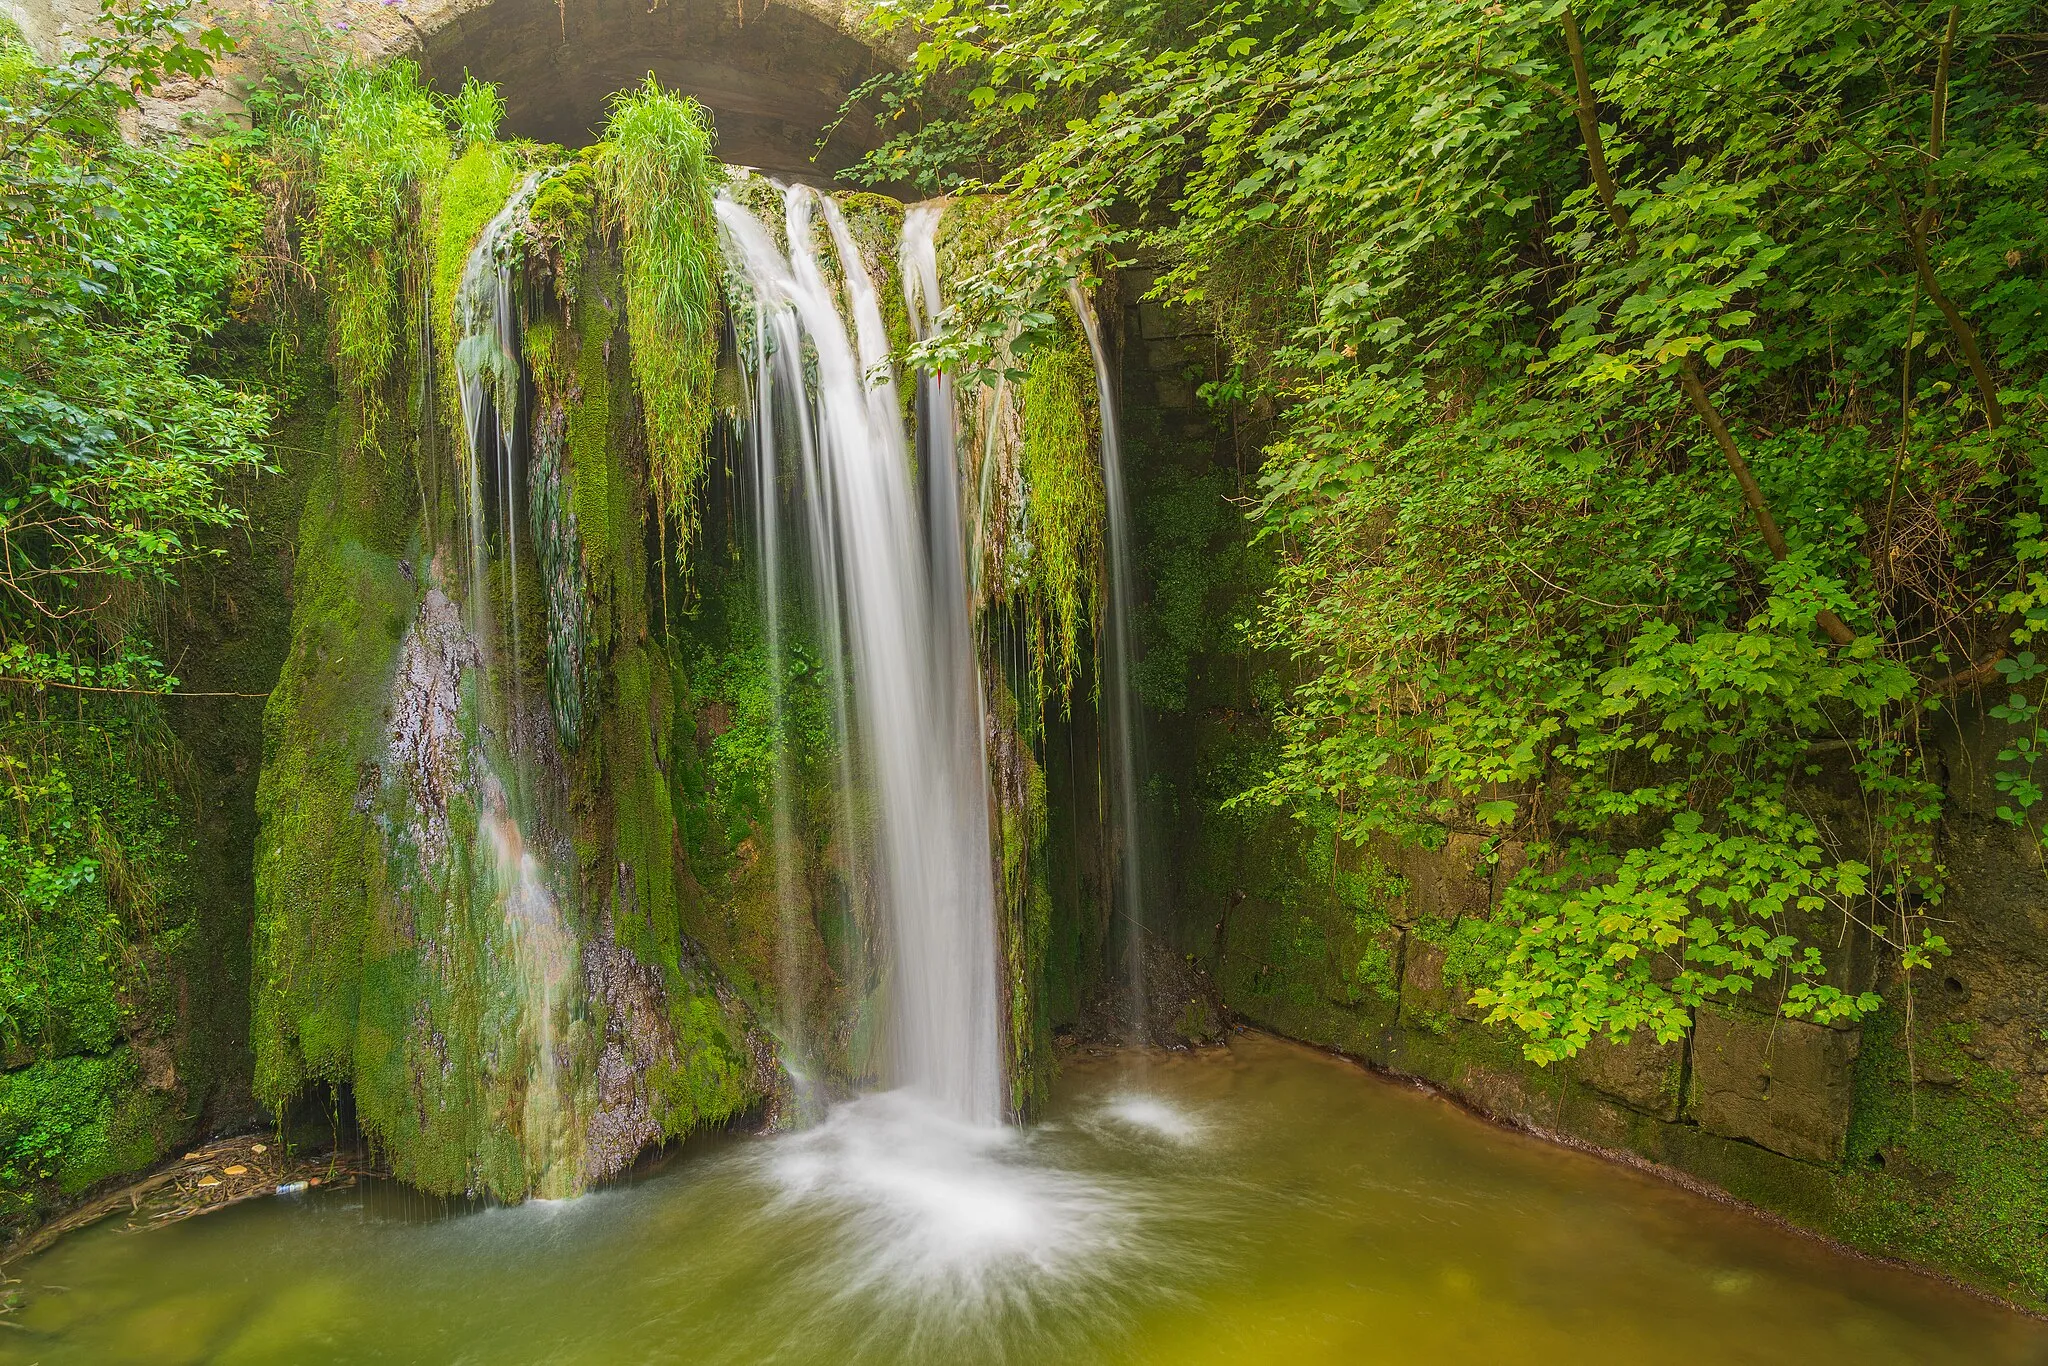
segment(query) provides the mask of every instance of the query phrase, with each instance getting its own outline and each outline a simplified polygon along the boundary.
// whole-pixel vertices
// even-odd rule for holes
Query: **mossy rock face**
[[[1638,1030],[1629,1040],[1619,1043],[1597,1036],[1574,1061],[1574,1074],[1586,1085],[1643,1112],[1664,1120],[1677,1120],[1682,1103],[1688,1044],[1684,1038],[1660,1044],[1648,1030]]]
[[[1849,1124],[1853,1086],[1851,1067],[1860,1045],[1860,1031],[1830,1029],[1799,1021],[1777,1019],[1706,1006],[1696,1013],[1692,1050],[1692,1085],[1688,1108],[1702,1127],[1721,1136],[1748,1140],[1791,1157],[1829,1165],[1842,1159]]]
[[[537,414],[522,509],[498,499],[488,519],[467,527],[470,477],[443,408],[420,414],[419,440],[375,463],[339,420],[302,524],[290,654],[269,708],[261,805],[255,1042],[260,1096],[279,1109],[315,1082],[352,1087],[360,1120],[399,1177],[437,1193],[566,1194],[619,1171],[645,1147],[758,1108],[778,1086],[774,1051],[744,998],[683,932],[678,891],[679,837],[670,785],[676,691],[667,652],[651,642],[650,501],[615,247],[592,231],[572,254],[577,276],[530,328]],[[472,148],[444,194],[434,279],[442,282],[513,182],[504,154]]]
[[[668,776],[684,870],[678,891],[681,930],[714,960],[743,1000],[787,1042],[797,1068],[837,1089],[878,1076],[872,1025],[878,988],[873,892],[855,850],[865,843],[847,824],[863,817],[841,800],[830,680],[805,622],[785,615],[781,686],[781,732],[777,732],[775,665],[767,645],[757,580],[708,565],[699,573],[697,610],[674,633],[672,651],[678,698],[671,722]],[[777,766],[788,807],[783,821],[776,815]]]
[[[1005,1071],[1009,1086],[1008,1106],[1013,1115],[1024,1118],[1036,1113],[1049,1097],[1054,1067],[1051,1020],[1047,1009],[1045,984],[1053,915],[1047,849],[1049,826],[1045,776],[1024,730],[1020,705],[997,666],[984,667],[984,694],[987,699],[988,765],[996,819],[992,834],[998,868],[998,922],[1006,1028]]]
[[[373,463],[348,450],[353,434],[337,413],[325,466],[313,476],[303,517],[294,577],[292,646],[266,708],[263,772],[257,798],[261,830],[256,850],[255,1019],[252,1030],[258,1098],[276,1108],[313,1081],[341,1083],[352,1080],[363,940],[376,861],[371,809],[383,781],[384,711],[398,652],[418,606],[417,574],[389,533],[391,524],[405,518],[409,482],[377,480],[350,489],[349,469]]]

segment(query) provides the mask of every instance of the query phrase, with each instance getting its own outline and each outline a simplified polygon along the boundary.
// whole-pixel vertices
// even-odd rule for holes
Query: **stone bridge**
[[[853,88],[894,60],[856,31],[857,10],[846,0],[542,0],[315,0],[307,7],[284,0],[217,0],[197,12],[217,15],[242,43],[235,60],[204,88],[187,83],[144,111],[141,132],[169,131],[185,120],[232,117],[266,50],[304,41],[309,26],[366,58],[413,57],[435,87],[452,93],[467,73],[497,84],[507,104],[506,134],[574,146],[594,139],[612,94],[653,74],[665,85],[696,97],[714,114],[722,159],[788,176],[825,181],[879,140],[870,119],[850,118],[821,151],[816,144]],[[46,58],[54,56],[96,16],[97,0],[0,0],[0,8]]]

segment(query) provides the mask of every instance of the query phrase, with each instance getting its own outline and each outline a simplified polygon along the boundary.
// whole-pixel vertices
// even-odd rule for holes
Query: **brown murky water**
[[[150,1233],[103,1224],[16,1271],[25,1303],[0,1333],[0,1360],[48,1363],[750,1363],[755,1362],[1320,1363],[1794,1363],[1798,1366],[2048,1363],[2048,1327],[1909,1273],[1848,1257],[1638,1174],[1491,1127],[1438,1100],[1281,1041],[1245,1035],[1211,1055],[1083,1060],[1067,1068],[1048,1121],[1024,1134],[949,1124],[902,1095],[867,1096],[805,1134],[699,1143],[655,1175],[578,1200],[448,1215],[390,1188],[261,1201]]]

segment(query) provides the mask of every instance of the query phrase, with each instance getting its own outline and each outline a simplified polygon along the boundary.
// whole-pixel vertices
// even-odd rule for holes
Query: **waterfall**
[[[1099,325],[1088,299],[1076,283],[1066,291],[1086,334],[1094,364],[1099,402],[1101,455],[1110,564],[1109,630],[1107,644],[1109,723],[1113,732],[1114,800],[1122,841],[1119,884],[1121,916],[1126,920],[1130,949],[1129,985],[1135,1042],[1147,1041],[1143,940],[1145,930],[1143,862],[1137,790],[1142,719],[1131,680],[1133,587],[1128,500],[1123,478],[1113,382]]]
[[[745,432],[755,492],[754,527],[759,566],[758,578],[767,661],[774,744],[771,817],[777,921],[784,950],[777,958],[778,988],[783,1008],[779,1032],[784,1070],[794,1082],[796,1119],[806,1124],[819,1118],[817,1093],[804,1030],[811,984],[806,980],[800,955],[791,947],[800,942],[805,907],[799,895],[799,860],[792,803],[786,688],[789,664],[783,625],[784,590],[781,515],[777,492],[780,474],[777,409],[780,391],[786,391],[801,415],[804,406],[799,373],[789,367],[799,357],[793,335],[771,350],[768,317],[755,308],[750,353],[757,358],[773,357],[782,364],[756,364],[752,387],[750,421]],[[776,382],[776,370],[784,370],[780,386]]]
[[[511,983],[521,1007],[505,1055],[526,1057],[521,1135],[533,1187],[542,1194],[571,1194],[582,1182],[568,1149],[571,1125],[563,1103],[559,1027],[576,973],[576,948],[558,908],[555,873],[536,835],[538,750],[553,741],[554,727],[529,714],[522,674],[523,649],[518,594],[522,479],[520,313],[514,289],[516,238],[540,178],[530,174],[484,228],[466,263],[455,300],[455,365],[462,420],[466,524],[465,607],[478,681],[482,744],[473,761],[481,842],[472,883],[498,914],[496,929],[510,955]],[[494,560],[490,534],[494,522],[499,532]]]
[[[997,998],[995,906],[980,691],[965,596],[949,406],[926,404],[926,509],[920,514],[879,299],[837,206],[805,186],[784,191],[785,255],[763,225],[727,196],[716,207],[731,262],[760,314],[749,368],[812,396],[811,420],[796,424],[799,502],[809,532],[819,613],[830,632],[842,622],[851,683],[849,717],[872,818],[872,870],[885,913],[890,969],[886,988],[889,1076],[962,1120],[988,1125],[1000,1120],[1001,1072]],[[814,237],[821,211],[845,285],[843,300],[827,279]],[[804,358],[815,361],[814,379],[804,377]]]

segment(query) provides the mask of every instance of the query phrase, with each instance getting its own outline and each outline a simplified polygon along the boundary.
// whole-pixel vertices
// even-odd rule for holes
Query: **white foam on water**
[[[1205,1136],[1208,1126],[1191,1114],[1159,1097],[1140,1093],[1125,1093],[1111,1098],[1102,1105],[1098,1118],[1115,1127],[1181,1146],[1191,1146],[1200,1142]]]
[[[1035,1159],[1025,1135],[1013,1128],[964,1122],[912,1090],[873,1093],[834,1108],[823,1125],[778,1139],[767,1154],[766,1170],[782,1207],[828,1212],[841,1221],[852,1288],[919,1294],[948,1292],[974,1300],[1004,1296],[1013,1277],[1053,1282],[1078,1274],[1092,1262],[1130,1247],[1136,1212],[1111,1187]]]
[[[757,1154],[755,1176],[772,1190],[764,1218],[803,1222],[808,1245],[792,1313],[860,1317],[871,1343],[901,1340],[899,1359],[940,1358],[1024,1338],[1051,1350],[1082,1317],[1120,1314],[1115,1287],[1126,1286],[1161,1249],[1149,1235],[1144,1187],[1080,1173],[1057,1162],[1020,1129],[961,1121],[945,1104],[907,1088],[866,1095],[838,1106],[816,1128],[777,1137]]]

